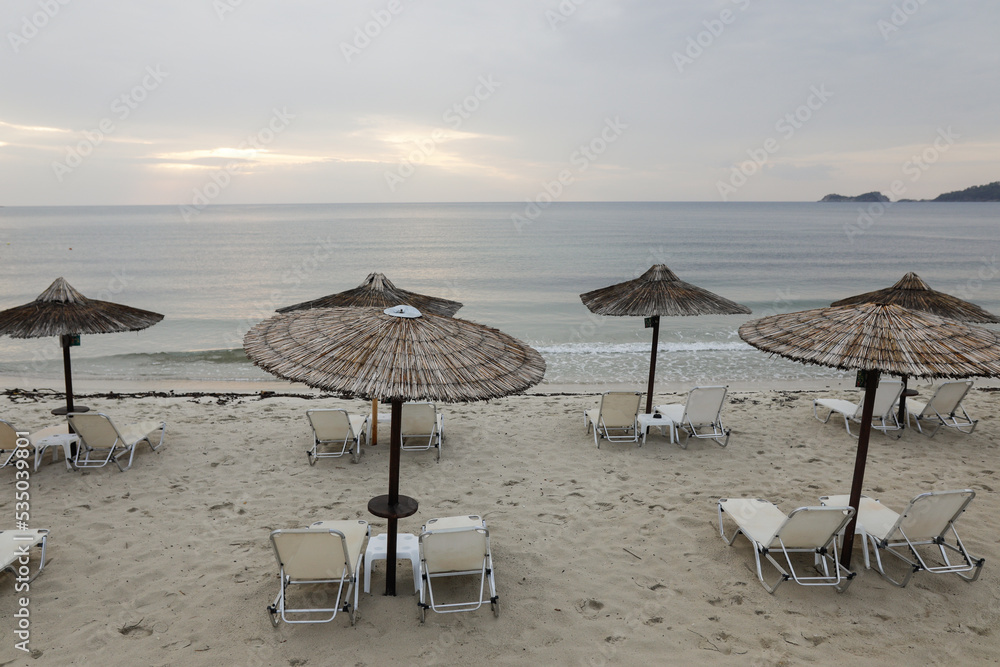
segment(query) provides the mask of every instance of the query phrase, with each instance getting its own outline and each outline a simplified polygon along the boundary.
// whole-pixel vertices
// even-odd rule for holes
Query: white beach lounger
[[[165,434],[166,423],[162,421],[150,420],[127,425],[119,429],[108,416],[102,413],[69,413],[67,417],[73,429],[79,436],[81,441],[74,461],[77,468],[90,468],[103,467],[113,460],[122,472],[130,468],[138,444],[145,441],[154,452],[162,445]],[[123,467],[120,460],[127,455],[128,459],[127,465]],[[152,444],[158,431],[159,435],[157,444]]]
[[[280,585],[279,592],[273,603],[267,607],[273,625],[277,627],[279,620],[288,623],[324,623],[332,621],[341,610],[349,613],[351,625],[355,625],[358,603],[358,579],[370,527],[365,520],[344,520],[340,521],[318,521],[303,529],[276,530],[270,533],[270,539],[280,570]],[[288,588],[293,585],[312,585],[317,584],[338,584],[333,607],[317,607],[287,608]],[[331,614],[320,618],[289,618],[289,615],[314,616],[318,614]]]
[[[721,410],[724,404],[728,388],[723,386],[692,387],[685,404],[671,404],[655,406],[655,412],[670,420],[676,429],[685,431],[684,442],[678,441],[682,448],[686,449],[689,437],[712,439],[723,448],[727,446],[731,430],[725,428],[721,421]]]
[[[424,619],[427,608],[439,613],[450,613],[476,610],[485,602],[490,602],[494,615],[499,616],[499,607],[494,578],[489,532],[483,520],[477,515],[466,515],[432,519],[427,522],[419,536],[421,585],[419,602],[421,623]],[[473,600],[445,603],[435,600],[433,580],[440,577],[479,576],[478,593]],[[486,583],[490,586],[488,596],[484,595]]]
[[[954,524],[975,497],[974,490],[960,490],[922,493],[911,500],[901,513],[897,513],[874,499],[861,496],[856,533],[862,536],[866,568],[871,568],[869,544],[874,552],[878,572],[892,584],[902,587],[906,585],[914,573],[922,570],[933,573],[954,573],[970,583],[978,578],[984,564],[984,559],[971,557],[958,535]],[[895,579],[887,573],[882,560],[882,551],[901,560],[909,567],[907,573],[900,579]],[[821,497],[822,504],[838,505],[849,502],[847,494]],[[961,562],[952,562],[949,553],[961,556]],[[940,558],[936,563],[929,559],[936,550]],[[954,539],[954,544],[948,542],[949,532]]]
[[[972,420],[961,403],[973,385],[972,380],[958,380],[946,382],[937,387],[931,399],[926,403],[910,399],[906,401],[907,423],[914,419],[919,432],[924,433],[920,422],[935,422],[935,429],[928,434],[932,438],[942,426],[953,428],[962,433],[970,434],[975,430],[978,420]]]
[[[314,465],[319,458],[338,458],[350,451],[353,463],[357,463],[362,453],[361,439],[364,435],[367,417],[349,414],[345,409],[313,409],[306,411],[315,443],[307,452],[309,464]],[[320,445],[334,445],[333,451],[319,451]],[[341,448],[337,452],[336,447]]]
[[[32,546],[40,546],[40,561],[34,575],[27,580],[30,584],[44,569],[46,562],[46,548],[49,529],[33,529],[29,530],[0,530],[0,571],[9,570],[18,576],[20,567],[28,565],[29,552]]]
[[[900,430],[901,428],[895,413],[898,400],[902,392],[902,382],[897,380],[882,381],[877,388],[873,410],[872,419],[880,421],[880,425],[872,424],[872,428],[878,429],[887,434],[888,430]],[[857,404],[841,399],[813,399],[814,417],[822,422],[827,423],[834,412],[841,414],[844,419],[845,427],[850,435],[857,437],[850,429],[850,422],[860,424],[863,413],[863,400]],[[820,405],[830,411],[825,419],[819,418],[817,410]],[[887,424],[887,419],[891,420],[891,424]]]
[[[593,427],[595,445],[600,448],[599,440],[603,438],[612,441],[624,441],[639,442],[639,432],[637,421],[642,394],[635,392],[605,392],[602,396],[597,409],[585,410],[584,416],[588,434]]]
[[[837,537],[855,512],[848,506],[798,508],[787,516],[772,503],[758,499],[720,499],[718,503],[719,528],[721,537],[731,546],[741,532],[753,544],[758,578],[768,592],[773,593],[782,582],[791,579],[802,585],[833,586],[839,593],[848,588],[856,573],[849,571],[839,563]],[[796,553],[813,554],[818,576],[803,576],[796,571],[791,557]],[[778,570],[780,576],[772,586],[765,581],[761,565],[761,555]],[[724,514],[738,525],[731,537],[726,537],[723,521]],[[787,570],[773,557],[772,552],[781,552]]]
[[[421,402],[407,402],[402,405],[401,430],[401,449],[407,451],[425,451],[433,448],[437,450],[436,459],[440,460],[442,448],[443,430],[443,417],[433,403]]]

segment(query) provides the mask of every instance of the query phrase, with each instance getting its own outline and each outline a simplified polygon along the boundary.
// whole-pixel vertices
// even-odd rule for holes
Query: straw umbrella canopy
[[[358,287],[335,294],[277,309],[278,313],[317,308],[356,307],[376,307],[384,309],[399,305],[408,305],[418,309],[424,313],[451,317],[464,305],[460,302],[416,293],[397,288],[384,274],[372,272]]]
[[[967,323],[1000,323],[1000,318],[972,303],[933,289],[914,272],[908,272],[900,280],[890,287],[842,299],[831,304],[831,306],[854,305],[865,303],[892,303],[907,308]],[[905,418],[905,404],[908,375],[902,375],[904,393],[900,401],[898,419],[902,425]]]
[[[740,337],[754,347],[792,360],[847,370],[865,370],[867,374],[857,454],[849,504],[857,509],[860,499],[870,434],[874,400],[881,373],[938,378],[960,378],[972,376],[1000,377],[1000,335],[992,331],[890,304],[863,303],[855,306],[837,306],[771,316],[745,323],[739,330]],[[844,541],[842,561],[849,568],[857,514],[848,525]]]
[[[853,305],[865,303],[892,303],[907,308],[967,323],[1000,323],[1000,318],[976,305],[953,296],[933,289],[914,272],[908,272],[900,280],[890,287],[842,299],[831,304],[832,306]]]
[[[263,369],[278,376],[332,392],[346,398],[379,399],[392,401],[389,494],[371,499],[368,511],[388,520],[386,595],[395,595],[395,559],[397,520],[417,512],[417,501],[399,494],[400,427],[403,401],[417,400],[459,402],[493,399],[521,392],[541,381],[546,366],[538,351],[498,330],[462,320],[427,314],[406,305],[380,311],[374,308],[346,308],[302,310],[277,315],[254,326],[244,337],[244,348],[249,358]]]
[[[59,336],[63,350],[64,371],[66,390],[66,412],[74,411],[70,353],[71,344],[80,344],[73,339],[80,334],[100,334],[142,330],[164,319],[162,314],[110,302],[87,298],[68,284],[64,278],[59,277],[32,302],[0,312],[0,335],[9,335],[15,338],[27,338]]]
[[[278,313],[317,308],[352,307],[375,307],[384,309],[399,305],[409,305],[425,313],[451,317],[464,305],[460,302],[416,293],[398,288],[382,273],[372,272],[358,287],[335,294],[277,309]],[[378,436],[378,401],[372,400],[372,417],[371,444],[377,444]]]
[[[650,318],[651,322],[647,325],[653,328],[651,357],[648,383],[646,412],[651,414],[658,340],[660,316],[687,316],[717,314],[749,314],[752,310],[742,305],[681,280],[664,263],[653,266],[638,278],[581,294],[580,298],[586,307],[595,314],[613,316],[638,316]]]

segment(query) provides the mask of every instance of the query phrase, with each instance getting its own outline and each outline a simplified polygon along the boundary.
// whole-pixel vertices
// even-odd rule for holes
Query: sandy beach
[[[733,387],[722,416],[733,432],[728,448],[693,440],[686,451],[653,432],[644,446],[603,442],[599,450],[585,431],[582,410],[596,406],[600,387],[539,387],[531,394],[483,403],[442,405],[446,435],[440,463],[428,452],[405,452],[401,468],[401,492],[420,501],[418,514],[400,521],[400,531],[417,534],[427,518],[480,513],[491,531],[501,613],[430,614],[421,626],[408,563],[399,562],[398,597],[384,597],[384,561],[373,567],[372,594],[362,594],[355,628],[343,614],[328,624],[272,627],[265,609],[278,591],[278,568],[267,536],[272,529],[303,527],[317,520],[365,518],[378,534],[386,523],[366,512],[368,499],[385,491],[388,475],[387,434],[354,465],[347,457],[308,465],[305,451],[311,442],[305,410],[322,405],[367,414],[370,404],[322,397],[301,385],[274,383],[266,389],[299,396],[233,392],[233,386],[200,387],[201,395],[87,396],[87,391],[137,391],[137,387],[80,383],[78,402],[124,423],[155,418],[168,422],[165,445],[155,454],[143,445],[125,474],[111,467],[80,473],[47,460],[31,478],[31,527],[51,529],[46,569],[30,588],[32,665],[115,665],[662,664],[995,664],[998,653],[1000,530],[997,395],[987,383],[977,383],[965,406],[981,422],[972,436],[942,431],[933,440],[908,429],[900,439],[873,433],[864,492],[897,510],[922,491],[972,488],[978,495],[958,525],[967,548],[987,562],[980,580],[970,585],[953,575],[916,574],[906,589],[893,587],[865,567],[859,542],[852,567],[860,574],[846,593],[786,583],[770,596],[753,574],[753,551],[742,537],[730,548],[719,538],[715,504],[719,497],[759,497],[775,502],[784,511],[818,503],[819,496],[849,491],[856,442],[835,419],[824,425],[812,417],[812,397],[860,398],[849,385],[769,388]],[[52,424],[59,396],[7,393],[0,397],[0,415],[20,429],[35,430]],[[29,664],[14,646],[14,576],[0,575],[0,664]],[[0,470],[2,527],[14,525],[14,470]],[[654,403],[683,402],[686,388],[665,386]],[[930,395],[930,384],[917,383],[921,395]]]

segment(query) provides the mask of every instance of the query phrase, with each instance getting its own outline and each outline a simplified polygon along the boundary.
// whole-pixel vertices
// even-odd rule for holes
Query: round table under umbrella
[[[858,446],[849,504],[856,509],[859,505],[867,457],[874,401],[881,373],[922,377],[959,378],[974,376],[1000,377],[1000,335],[992,331],[890,304],[863,303],[855,306],[838,306],[771,316],[745,323],[739,330],[740,337],[755,348],[796,361],[847,370],[863,370],[867,372]],[[847,526],[841,560],[849,569],[857,517],[856,513]]]
[[[373,272],[357,287],[341,292],[277,309],[276,312],[283,313],[316,308],[355,307],[375,307],[384,309],[400,305],[412,306],[424,313],[452,317],[464,305],[460,302],[411,292],[397,287],[382,273]],[[378,401],[374,400],[372,404],[371,444],[377,444],[378,432]]]
[[[660,316],[685,316],[719,314],[750,314],[751,309],[699,287],[680,280],[665,264],[653,266],[638,278],[585,293],[580,295],[582,301],[590,311],[600,315],[617,316],[633,316],[650,318],[653,331],[647,394],[646,413],[651,413],[653,397]]]
[[[399,494],[399,468],[402,406],[405,401],[465,402],[498,398],[523,391],[541,381],[546,366],[539,352],[499,330],[453,318],[426,314],[406,305],[383,310],[372,308],[338,308],[302,310],[276,315],[252,327],[243,340],[245,352],[259,366],[274,375],[336,393],[342,397],[391,401],[392,416],[388,494],[371,499],[368,511],[388,520],[386,595],[395,595],[397,520],[417,512],[417,501]]]
[[[63,350],[64,373],[66,390],[66,403],[65,412],[60,408],[54,413],[63,414],[82,408],[74,406],[71,370],[70,346],[80,343],[75,339],[81,334],[100,334],[142,330],[164,319],[162,314],[101,300],[89,299],[76,290],[61,277],[56,280],[32,302],[0,312],[0,335],[9,335],[15,338],[27,338],[59,336]]]
[[[889,303],[915,310],[966,323],[1000,323],[1000,318],[976,305],[956,297],[933,289],[914,272],[908,272],[891,287],[861,294],[833,302],[830,306],[856,305],[864,303]],[[902,375],[904,393],[901,395],[898,416],[898,420],[901,426],[905,426],[906,415],[905,405],[908,376]]]

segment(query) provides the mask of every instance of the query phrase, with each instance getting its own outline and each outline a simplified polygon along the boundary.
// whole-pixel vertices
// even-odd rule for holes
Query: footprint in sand
[[[604,607],[604,603],[591,598],[583,600],[577,603],[577,610],[583,615],[588,618],[597,618]]]

